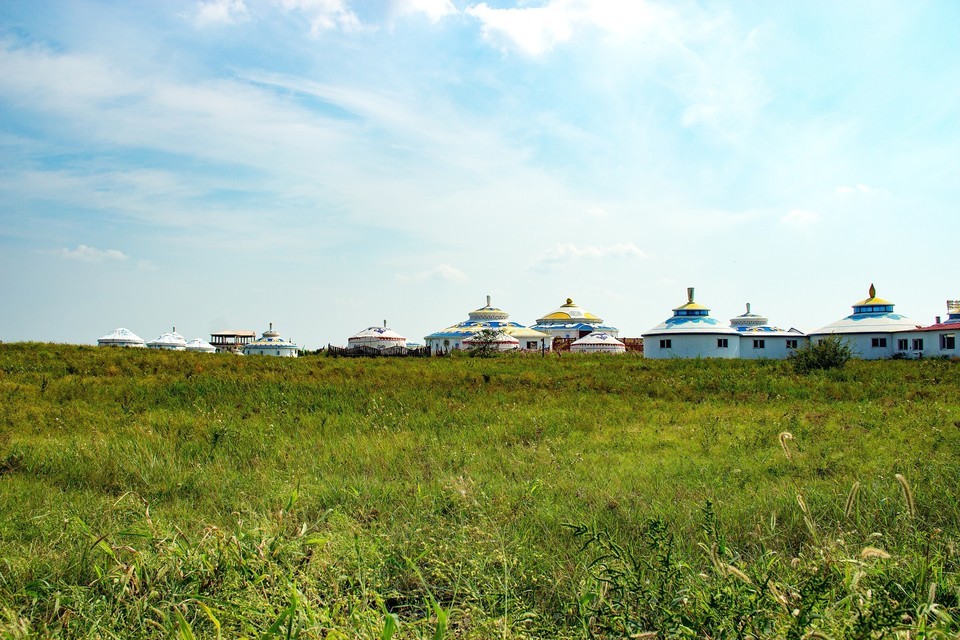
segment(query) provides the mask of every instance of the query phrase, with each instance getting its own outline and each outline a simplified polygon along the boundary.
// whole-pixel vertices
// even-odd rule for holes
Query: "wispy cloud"
[[[229,25],[244,21],[250,16],[244,0],[204,0],[199,3],[196,11],[195,22],[200,27],[222,24]]]
[[[542,55],[575,38],[577,30],[596,30],[606,34],[625,35],[653,26],[667,14],[640,0],[551,0],[545,4],[537,7],[494,8],[483,2],[468,7],[465,12],[480,21],[482,38],[487,42],[503,51],[518,51],[534,56]]]
[[[432,23],[436,24],[442,19],[449,16],[455,15],[459,12],[450,0],[395,0],[394,14],[400,16],[416,14],[424,14]]]
[[[65,260],[89,263],[100,263],[110,261],[126,261],[130,257],[117,249],[99,249],[81,244],[74,249],[64,248],[57,250],[55,253]]]
[[[397,274],[396,278],[402,282],[420,282],[430,280],[440,280],[448,282],[461,284],[469,281],[469,277],[461,270],[448,264],[442,263],[430,269],[413,274]]]
[[[876,190],[865,184],[860,183],[851,186],[843,185],[836,187],[836,192],[841,195],[864,194],[868,195],[874,193]]]
[[[557,243],[536,258],[533,264],[534,268],[549,268],[573,261],[586,260],[594,260],[606,258],[645,258],[647,254],[633,243],[619,243],[605,246],[591,245],[578,245],[574,243]]]
[[[306,16],[310,22],[312,35],[316,36],[323,32],[336,29],[344,31],[356,31],[362,28],[361,21],[355,12],[350,8],[345,0],[279,0],[279,5],[288,11],[297,11]]]
[[[819,222],[821,218],[820,214],[814,211],[799,209],[794,209],[787,212],[780,220],[780,223],[797,230],[809,230]]]

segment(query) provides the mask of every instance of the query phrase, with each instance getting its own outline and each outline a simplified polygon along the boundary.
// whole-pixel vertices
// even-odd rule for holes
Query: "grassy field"
[[[805,638],[956,637],[960,632],[960,363],[945,361],[851,362],[845,369],[798,376],[786,362],[652,361],[637,357],[578,356],[361,360],[260,358],[35,344],[0,345],[0,637],[552,638],[616,637]]]

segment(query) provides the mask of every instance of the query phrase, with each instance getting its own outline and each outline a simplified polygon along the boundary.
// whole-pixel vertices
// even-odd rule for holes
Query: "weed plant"
[[[0,636],[82,638],[297,638],[562,638],[613,637],[808,638],[955,637],[960,631],[958,448],[960,444],[960,364],[946,361],[849,362],[845,367],[798,374],[789,362],[653,361],[640,357],[584,355],[414,359],[262,358],[37,344],[8,344],[0,349]]]

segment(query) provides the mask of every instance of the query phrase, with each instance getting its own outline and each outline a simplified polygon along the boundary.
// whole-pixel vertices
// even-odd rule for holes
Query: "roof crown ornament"
[[[486,295],[486,307],[490,307],[491,305],[491,297],[488,293],[488,295]]]
[[[688,287],[687,289],[688,299],[688,303],[694,303],[694,287]]]
[[[873,283],[871,283],[869,290],[869,297],[871,298],[875,298],[876,296],[876,291],[875,287]]]

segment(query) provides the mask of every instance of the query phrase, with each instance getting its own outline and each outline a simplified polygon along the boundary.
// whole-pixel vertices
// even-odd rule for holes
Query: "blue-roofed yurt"
[[[740,339],[738,331],[709,316],[709,308],[694,302],[694,287],[687,290],[688,302],[674,309],[672,316],[643,334],[644,344],[644,356],[650,358],[738,358],[740,350]]]
[[[730,320],[730,326],[740,333],[739,357],[745,359],[786,359],[807,340],[804,333],[794,328],[784,329],[770,325],[768,318],[751,311],[751,304],[747,303],[745,313]]]
[[[616,327],[604,325],[601,318],[585,310],[574,302],[571,298],[567,298],[565,304],[540,318],[531,328],[557,338],[577,339],[582,338],[596,331],[601,331],[615,338],[619,335]]]
[[[470,344],[464,344],[467,339],[484,330],[492,330],[501,332],[517,340],[518,347],[523,350],[551,350],[553,337],[544,333],[508,320],[509,315],[506,311],[492,306],[490,296],[487,296],[487,305],[471,312],[467,320],[448,327],[424,337],[426,344],[434,354],[448,353],[453,350],[462,350],[470,348]]]
[[[275,331],[270,322],[268,330],[264,332],[259,339],[243,346],[243,351],[244,355],[259,355],[279,357],[297,357],[299,349],[298,345],[282,337],[279,332]]]
[[[856,357],[867,359],[881,359],[891,357],[898,353],[907,357],[916,357],[923,354],[923,344],[913,344],[913,334],[919,327],[919,323],[914,320],[895,312],[893,302],[877,297],[875,286],[871,284],[868,297],[853,304],[853,313],[813,332],[808,336],[815,341],[831,335],[841,336],[849,343]],[[921,347],[913,350],[914,345]]]

